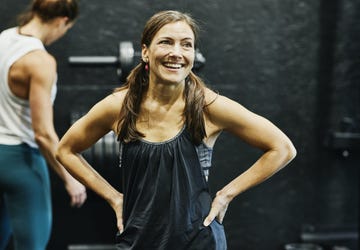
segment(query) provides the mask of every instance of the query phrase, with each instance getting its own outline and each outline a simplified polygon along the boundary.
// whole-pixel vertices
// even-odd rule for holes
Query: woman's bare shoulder
[[[114,100],[121,101],[123,101],[128,91],[128,89],[126,88],[120,88],[115,90],[110,94],[109,94],[107,98]]]
[[[206,87],[204,90],[205,101],[205,105],[207,105],[207,106],[214,102],[218,97],[219,95],[219,93],[212,90]]]
[[[55,57],[50,54],[46,51],[45,50],[37,49],[38,50],[34,50],[28,53],[22,57],[23,61],[32,67],[37,67],[35,66],[41,67],[47,69],[50,67],[56,67],[56,61]]]
[[[121,90],[116,90],[109,94],[104,98],[100,101],[100,103],[104,103],[106,105],[115,105],[119,107],[119,105],[121,106],[125,98],[127,91],[127,89],[119,89]]]
[[[122,106],[127,90],[125,90],[127,89],[119,91],[115,91],[108,95],[94,105],[91,110],[100,111],[98,112],[105,113],[114,113],[118,114]]]

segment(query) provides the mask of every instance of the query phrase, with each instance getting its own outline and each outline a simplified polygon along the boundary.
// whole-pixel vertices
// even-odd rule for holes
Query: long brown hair
[[[136,129],[136,121],[138,117],[143,96],[148,87],[149,83],[148,73],[145,69],[145,62],[141,61],[129,74],[123,87],[114,90],[119,91],[127,89],[128,91],[125,97],[123,105],[120,112],[120,119],[118,125],[118,139],[125,142],[133,141],[145,136]],[[200,144],[203,139],[206,135],[204,118],[203,114],[205,107],[205,100],[204,93],[205,83],[191,71],[185,81],[185,87],[184,94],[185,104],[184,113],[186,128],[189,132],[194,143]],[[170,10],[171,11],[161,11],[152,16],[147,22],[144,29],[141,41],[142,45],[150,46],[152,40],[156,34],[164,25],[179,21],[185,21],[190,27],[194,33],[195,39],[195,46],[198,38],[199,29],[197,24],[193,18],[188,14]]]
[[[57,17],[69,17],[68,23],[74,21],[77,17],[79,13],[78,0],[33,0],[25,11],[17,17],[18,26],[22,26],[28,23],[35,15],[39,17],[42,22],[48,22],[52,20]]]

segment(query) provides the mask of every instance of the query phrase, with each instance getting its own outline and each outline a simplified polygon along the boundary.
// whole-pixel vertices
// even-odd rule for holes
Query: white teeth
[[[167,67],[175,68],[178,69],[182,67],[182,65],[181,64],[171,63],[165,63],[164,65]]]

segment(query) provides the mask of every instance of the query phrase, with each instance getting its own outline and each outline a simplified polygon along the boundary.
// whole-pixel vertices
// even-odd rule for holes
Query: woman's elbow
[[[289,139],[288,141],[283,143],[282,150],[285,160],[285,162],[286,164],[293,160],[296,156],[297,155],[297,151],[295,147],[291,141]]]
[[[58,146],[55,152],[55,156],[56,160],[60,162],[61,163],[63,163],[63,159],[67,158],[66,157],[66,150],[62,144],[58,144]]]

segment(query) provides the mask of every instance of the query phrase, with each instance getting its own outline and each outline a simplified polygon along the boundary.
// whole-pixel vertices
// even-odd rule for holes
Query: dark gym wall
[[[115,67],[75,67],[68,64],[67,57],[93,55],[117,56],[119,40],[131,40],[137,50],[141,49],[139,42],[144,23],[156,10],[175,9],[191,13],[201,23],[202,31],[199,47],[206,59],[206,63],[199,73],[210,87],[239,102],[251,110],[268,118],[281,128],[293,141],[298,151],[298,156],[290,165],[262,184],[237,197],[230,205],[224,223],[227,234],[229,250],[281,250],[288,242],[300,242],[304,225],[336,230],[346,228],[357,231],[358,216],[359,172],[360,161],[358,152],[355,148],[334,149],[332,143],[323,144],[329,131],[358,130],[360,109],[359,65],[360,3],[355,0],[342,1],[308,0],[299,1],[261,0],[244,1],[234,0],[221,1],[210,0],[166,1],[80,0],[81,14],[74,27],[59,41],[47,49],[58,59],[59,91],[55,106],[56,129],[61,136],[71,124],[71,116],[75,113],[82,113],[120,84]],[[49,250],[62,250],[71,244],[109,244],[113,242],[116,228],[114,214],[106,203],[90,192],[88,202],[80,209],[71,209],[68,205],[68,198],[59,179],[52,174],[54,214],[54,224]],[[260,153],[224,132],[215,146],[213,169],[210,176],[210,185],[213,194],[256,160]],[[24,0],[1,0],[0,5],[0,29],[12,26],[15,15],[29,3]],[[116,161],[95,162],[95,167],[116,185],[117,181]]]

